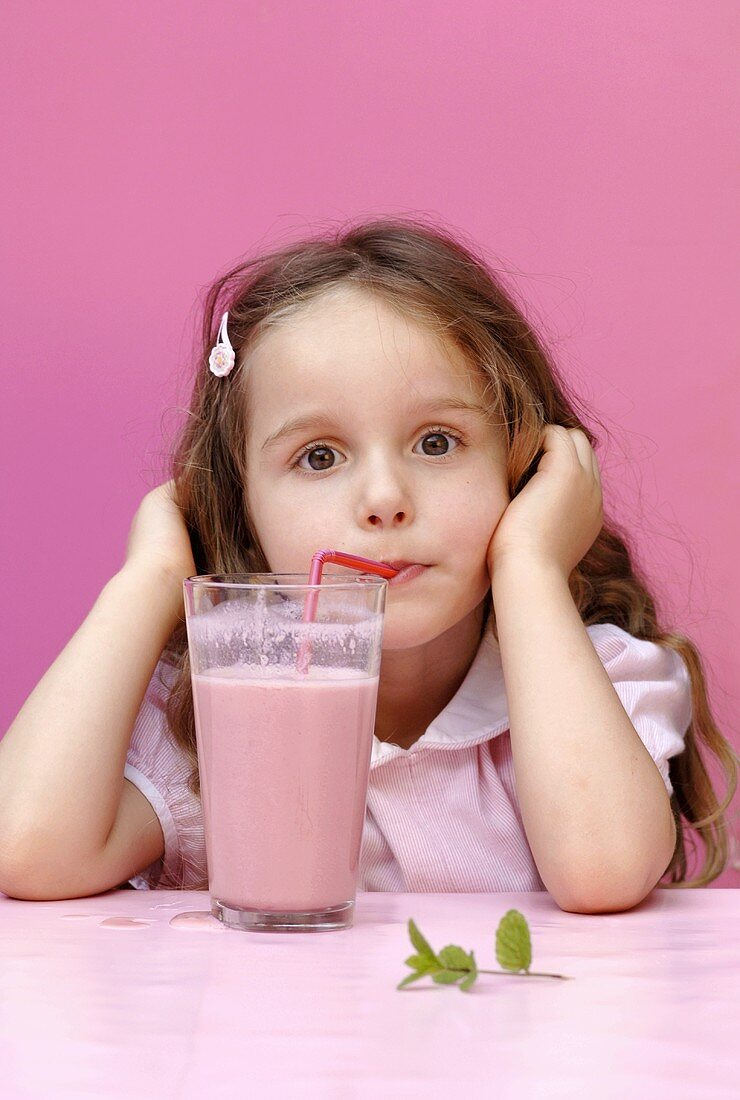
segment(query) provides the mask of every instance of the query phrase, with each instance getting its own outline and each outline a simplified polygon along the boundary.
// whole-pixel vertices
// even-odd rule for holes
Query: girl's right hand
[[[177,502],[175,481],[171,480],[156,487],[143,498],[132,522],[127,543],[126,565],[142,564],[159,568],[179,582],[197,573],[189,533],[182,513]]]

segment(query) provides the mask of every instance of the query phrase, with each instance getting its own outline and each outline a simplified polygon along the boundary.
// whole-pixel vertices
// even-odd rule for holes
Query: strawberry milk
[[[230,908],[293,912],[320,909],[354,901],[363,828],[379,679],[356,669],[311,666],[307,675],[272,666],[235,665],[192,676],[211,897]]]

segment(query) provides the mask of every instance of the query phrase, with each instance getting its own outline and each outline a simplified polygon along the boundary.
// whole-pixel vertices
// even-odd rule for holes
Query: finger
[[[575,428],[573,429],[568,429],[568,437],[573,446],[579,461],[583,468],[588,471],[592,471],[592,463],[593,451],[588,438],[581,428]]]
[[[543,445],[548,449],[552,449],[558,446],[559,442],[566,446],[572,451],[573,449],[573,442],[571,438],[569,429],[562,425],[558,424],[546,424],[543,430]]]
[[[575,429],[576,437],[573,442],[578,452],[581,464],[586,472],[590,473],[599,490],[601,490],[601,477],[599,463],[594,448],[585,432],[579,429]]]

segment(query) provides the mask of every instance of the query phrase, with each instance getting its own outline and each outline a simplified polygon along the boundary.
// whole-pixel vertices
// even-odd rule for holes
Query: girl
[[[513,301],[482,259],[442,230],[406,219],[381,219],[323,237],[299,242],[234,268],[210,287],[190,411],[173,459],[173,479],[146,495],[133,521],[124,566],[108,584],[83,625],[29,697],[0,746],[0,889],[28,899],[85,896],[127,882],[136,888],[208,888],[182,580],[196,573],[307,572],[313,552],[327,546],[370,558],[420,563],[424,572],[388,590],[379,693],[359,882],[359,889],[401,891],[549,890],[559,907],[578,913],[632,908],[658,884],[702,886],[716,878],[728,862],[726,808],[736,787],[738,758],[711,718],[700,656],[689,638],[659,624],[653,600],[616,525],[604,518],[595,437],[580,419],[546,351]],[[728,790],[720,804],[699,751],[700,743],[723,765]],[[704,841],[705,865],[687,882],[688,826]]]

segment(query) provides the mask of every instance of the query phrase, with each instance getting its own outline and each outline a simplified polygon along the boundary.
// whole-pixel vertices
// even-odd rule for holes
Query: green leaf
[[[419,971],[407,975],[396,987],[399,990],[415,981],[419,980],[426,976],[426,972]]]
[[[411,941],[419,954],[431,961],[438,962],[437,958],[431,946],[421,933],[413,920],[409,919],[408,924],[408,928]]]
[[[500,966],[507,970],[516,971],[529,969],[532,960],[531,941],[529,927],[522,913],[512,908],[502,918],[496,931],[496,956]]]
[[[472,971],[463,979],[458,988],[463,991],[469,991],[474,982],[478,979],[477,971]]]
[[[469,973],[459,985],[459,989],[463,991],[468,992],[478,977],[477,963],[475,959],[474,952],[470,951],[471,969]]]
[[[425,972],[430,966],[435,967],[438,965],[436,959],[432,959],[425,955],[417,955],[410,955],[405,961],[406,965],[416,970],[421,970]]]
[[[463,975],[458,971],[444,970],[444,969],[437,972],[432,975],[432,980],[437,983],[442,984],[452,984],[458,981]]]
[[[440,950],[438,957],[440,964],[445,968],[463,970],[470,970],[474,964],[471,956],[460,947],[455,945],[449,945]]]

